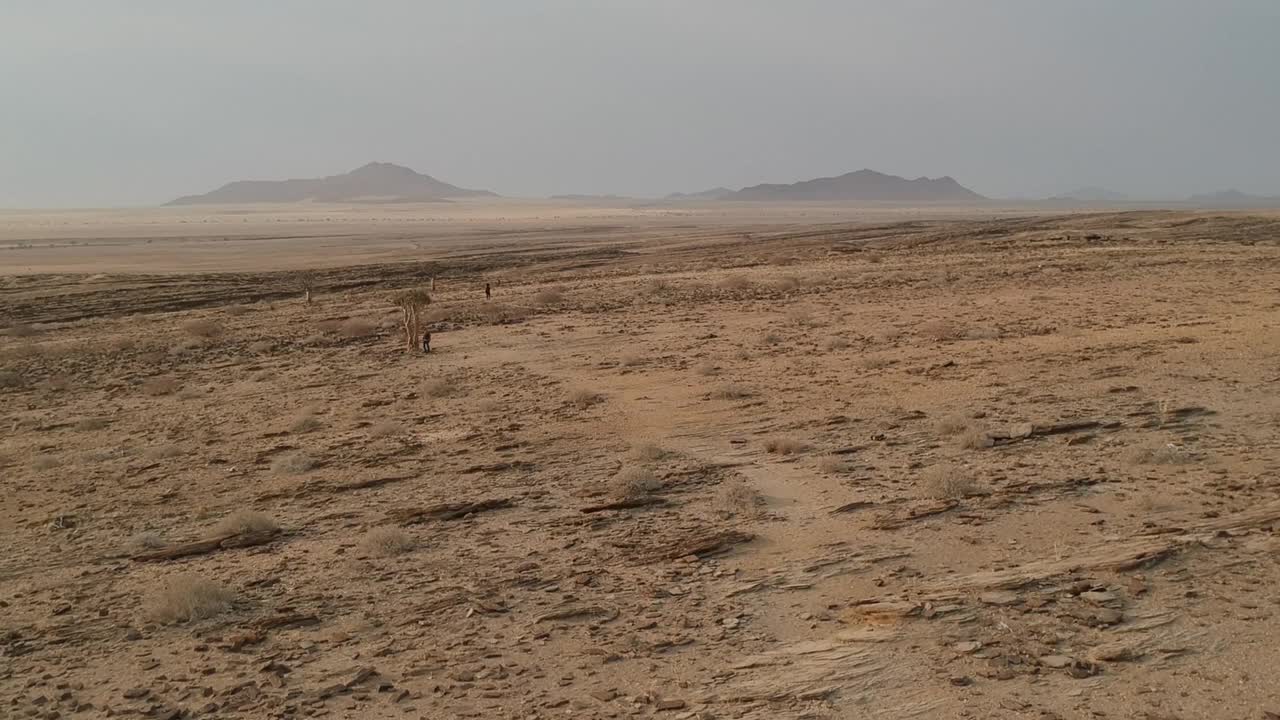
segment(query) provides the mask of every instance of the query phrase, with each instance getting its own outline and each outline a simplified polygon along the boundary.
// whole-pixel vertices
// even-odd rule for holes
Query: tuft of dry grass
[[[620,364],[625,367],[635,367],[644,364],[646,361],[646,356],[635,352],[623,355],[620,361]]]
[[[60,466],[61,462],[59,458],[55,456],[41,454],[32,459],[31,466],[33,470],[40,471],[46,471],[51,470]]]
[[[290,431],[294,433],[304,433],[313,431],[322,427],[322,423],[314,414],[307,412],[296,418],[290,427]]]
[[[850,345],[849,341],[842,337],[835,336],[827,339],[824,345],[825,349],[829,351],[847,349]]]
[[[970,429],[972,422],[968,417],[958,414],[954,414],[943,417],[934,424],[935,431],[944,436],[956,436]]]
[[[143,456],[149,460],[157,460],[168,459],[181,456],[186,452],[184,448],[175,444],[167,444],[165,445],[153,446],[143,452]]]
[[[957,441],[960,448],[973,450],[990,448],[994,446],[995,442],[989,431],[980,427],[971,427],[958,436]]]
[[[1177,446],[1167,444],[1155,447],[1134,447],[1124,453],[1124,460],[1130,464],[1143,465],[1178,465],[1191,463],[1194,459],[1193,455],[1185,449]]]
[[[712,399],[727,400],[731,400],[744,399],[752,396],[753,393],[751,389],[739,384],[729,384],[718,387],[711,392]]]
[[[974,495],[982,494],[981,486],[953,466],[947,465],[935,465],[925,470],[921,475],[922,491],[927,497],[942,499],[960,499]]]
[[[754,518],[758,516],[765,500],[758,491],[741,481],[730,481],[723,484],[717,493],[716,500],[716,506],[722,514],[732,517]]]
[[[198,319],[186,322],[182,326],[182,330],[193,337],[204,339],[213,339],[224,335],[224,329],[221,324],[211,319]]]
[[[808,449],[808,445],[802,441],[793,438],[779,437],[773,437],[765,440],[764,447],[766,451],[773,454],[786,455],[801,453]]]
[[[554,288],[546,288],[539,291],[535,294],[533,299],[536,304],[543,305],[549,305],[561,303],[564,299],[561,290]]]
[[[800,288],[802,284],[801,279],[793,275],[785,275],[773,279],[770,284],[774,290],[785,292],[792,291]]]
[[[859,360],[859,365],[865,369],[870,370],[876,370],[883,369],[891,365],[892,361],[886,358],[875,356],[868,356]]]
[[[318,463],[313,457],[302,452],[295,452],[278,457],[272,464],[272,470],[278,474],[298,474],[307,472],[317,467]]]
[[[448,397],[457,394],[459,390],[459,386],[452,380],[448,378],[437,378],[426,383],[423,387],[423,392],[430,397],[441,398]]]
[[[581,409],[585,409],[604,401],[604,397],[601,393],[585,388],[577,388],[570,391],[567,399],[573,405]]]
[[[183,574],[169,578],[162,589],[150,599],[148,613],[153,620],[166,624],[192,621],[216,616],[230,609],[237,598],[233,592],[215,581],[189,574]]]
[[[341,323],[337,328],[337,332],[344,337],[351,339],[363,338],[375,334],[378,328],[375,323],[366,319],[358,318],[349,318]]]
[[[752,282],[744,276],[738,275],[730,275],[719,280],[716,284],[720,289],[737,291],[744,290],[752,287]]]
[[[144,381],[141,385],[142,392],[147,395],[153,397],[157,397],[170,395],[174,393],[179,389],[180,385],[176,379],[169,377],[153,377]]]
[[[610,491],[613,496],[623,499],[643,496],[659,490],[662,486],[660,481],[651,470],[641,467],[626,467],[619,471],[610,482]]]
[[[838,455],[825,455],[818,460],[818,467],[821,472],[829,474],[841,474],[849,472],[852,468],[852,463],[847,459]]]
[[[278,524],[269,517],[262,513],[249,510],[240,510],[224,518],[213,527],[213,536],[252,534],[275,532],[279,530]]]
[[[957,340],[964,337],[964,332],[952,322],[944,320],[932,320],[919,325],[918,332],[922,337],[939,342]]]
[[[372,426],[369,432],[372,437],[390,437],[400,435],[404,433],[404,429],[400,424],[393,421],[382,421]]]
[[[403,554],[412,550],[416,544],[413,537],[398,527],[380,527],[368,531],[360,541],[359,546],[362,552],[372,556],[381,557],[390,557]]]
[[[719,374],[720,368],[713,362],[708,360],[698,364],[695,368],[696,373],[703,376],[713,376]]]
[[[90,418],[83,418],[77,421],[73,426],[76,431],[95,431],[105,428],[110,424],[108,419],[100,417],[92,417]]]
[[[632,458],[642,461],[653,462],[662,460],[670,453],[654,442],[648,441],[644,441],[632,445],[630,454]]]
[[[128,549],[135,552],[139,552],[167,547],[169,543],[163,536],[156,532],[152,531],[143,531],[132,536],[127,543]]]
[[[761,343],[766,346],[775,346],[783,342],[783,337],[778,333],[770,331],[764,334],[761,339]]]

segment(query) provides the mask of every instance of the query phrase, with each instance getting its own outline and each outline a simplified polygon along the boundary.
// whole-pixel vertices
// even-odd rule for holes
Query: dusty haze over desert
[[[767,720],[1280,718],[1280,453],[1276,355],[1280,345],[1279,6],[1269,2],[612,2],[70,2],[0,7],[0,510],[0,718],[319,718]]]

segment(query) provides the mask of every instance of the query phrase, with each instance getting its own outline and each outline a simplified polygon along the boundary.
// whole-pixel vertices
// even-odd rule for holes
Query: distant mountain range
[[[1191,204],[1208,207],[1245,208],[1265,208],[1280,207],[1280,197],[1248,194],[1235,189],[1195,195],[1188,198],[1187,202]]]
[[[498,197],[493,192],[461,188],[396,164],[373,162],[347,173],[320,178],[271,181],[255,181],[247,180],[232,182],[208,193],[177,198],[167,205],[273,203],[314,202],[410,202],[437,201],[470,197]]]
[[[668,195],[663,199],[673,201],[710,200],[712,201],[724,199],[734,194],[733,190],[723,187],[717,187],[712,189],[691,193],[687,193],[675,192]]]
[[[1131,201],[1130,197],[1126,194],[1095,186],[1086,186],[1049,198],[1051,202],[1105,203],[1122,203]]]
[[[965,202],[986,201],[985,197],[961,185],[951,177],[930,178],[922,177],[912,180],[865,169],[835,177],[820,178],[788,184],[764,184],[748,187],[722,198],[727,200],[752,201],[858,201],[881,202]]]

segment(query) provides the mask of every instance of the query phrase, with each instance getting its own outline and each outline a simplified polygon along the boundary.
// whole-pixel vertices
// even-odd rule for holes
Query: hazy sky
[[[644,195],[810,178],[868,167],[909,177],[947,175],[991,196],[1046,195],[1090,184],[1152,197],[1230,188],[1280,195],[1280,0],[238,0],[0,0],[0,206],[149,204],[245,178],[308,177],[345,171],[372,160],[402,163],[452,183],[516,196],[582,192]]]

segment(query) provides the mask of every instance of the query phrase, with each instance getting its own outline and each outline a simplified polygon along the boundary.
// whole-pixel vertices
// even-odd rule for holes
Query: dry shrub
[[[892,361],[886,358],[874,356],[868,356],[859,360],[859,364],[865,369],[872,370],[876,370],[883,369],[892,364]]]
[[[338,333],[347,338],[353,339],[367,337],[374,334],[377,330],[377,325],[373,322],[366,319],[356,318],[351,318],[342,322],[337,329]]]
[[[948,465],[937,465],[926,469],[921,476],[922,484],[922,492],[928,497],[940,499],[960,499],[974,495],[981,494],[981,488],[976,482],[952,466]]]
[[[767,332],[762,336],[761,341],[762,344],[768,346],[774,346],[783,342],[782,336],[775,332]]]
[[[41,454],[32,459],[31,466],[33,470],[40,471],[46,471],[51,470],[60,466],[61,462],[59,458],[55,456]]]
[[[675,290],[672,284],[667,279],[657,278],[649,281],[646,286],[647,291],[651,294],[662,296],[668,295]]]
[[[720,289],[736,291],[745,290],[753,286],[751,281],[745,277],[740,275],[730,275],[718,280],[717,285]]]
[[[143,454],[146,459],[151,460],[158,460],[174,458],[185,454],[185,449],[178,445],[169,444],[151,447],[145,450]]]
[[[947,436],[954,436],[959,435],[970,429],[972,422],[968,417],[957,414],[953,414],[939,419],[935,424],[935,429],[940,435]]]
[[[561,303],[564,299],[561,291],[555,288],[546,288],[537,292],[533,299],[536,304],[543,305],[549,305]]]
[[[849,341],[845,338],[836,336],[834,337],[828,338],[824,345],[826,350],[831,351],[845,349],[847,349],[850,345]]]
[[[522,309],[506,305],[494,303],[489,303],[482,306],[477,312],[483,320],[491,324],[507,324],[519,322],[525,319],[527,312]]]
[[[800,288],[802,284],[800,279],[793,275],[785,275],[771,280],[770,285],[776,290],[785,292],[795,290]]]
[[[179,389],[180,385],[176,379],[169,377],[154,377],[146,380],[140,385],[143,393],[149,396],[156,397],[171,395]]]
[[[1190,463],[1194,459],[1191,453],[1183,448],[1171,445],[1162,445],[1155,447],[1136,447],[1129,450],[1125,453],[1124,458],[1129,464],[1148,465],[1177,465]]]
[[[224,332],[223,327],[217,322],[211,319],[198,319],[186,322],[182,326],[182,330],[193,337],[204,339],[213,339],[221,336]]]
[[[918,332],[921,336],[934,341],[952,341],[962,338],[964,335],[963,331],[953,323],[945,320],[932,320],[919,325]]]
[[[989,431],[981,427],[971,427],[958,436],[957,441],[960,448],[967,449],[984,449],[993,447],[995,442]]]
[[[143,531],[132,536],[127,543],[128,549],[137,552],[160,549],[168,546],[168,542],[163,536],[156,532],[152,531]]]
[[[818,460],[818,467],[821,472],[829,474],[841,474],[849,472],[852,468],[852,464],[847,458],[837,455],[826,455]]]
[[[568,401],[573,405],[581,409],[585,409],[592,406],[603,402],[604,396],[600,393],[593,390],[582,388],[578,388],[570,391],[568,395]]]
[[[154,620],[165,624],[191,621],[212,617],[230,609],[235,600],[235,594],[217,582],[190,574],[182,574],[168,579],[162,589],[151,599],[148,614]]]
[[[652,471],[641,467],[628,467],[619,471],[610,482],[610,491],[613,496],[624,499],[644,496],[658,490],[663,486]]]
[[[442,398],[457,394],[459,390],[458,386],[453,380],[446,378],[439,378],[427,382],[423,388],[424,393],[431,397]]]
[[[781,437],[773,437],[765,440],[764,445],[766,451],[773,454],[788,455],[800,453],[808,449],[808,445],[802,441],[791,438]]]
[[[373,529],[366,533],[359,543],[360,550],[369,555],[381,557],[389,557],[403,554],[412,550],[415,545],[414,539],[407,533],[399,528],[393,527],[383,527]]]
[[[318,463],[314,458],[304,452],[296,452],[279,456],[272,464],[272,470],[278,474],[298,474],[307,472],[317,467]]]
[[[708,360],[698,364],[695,368],[696,373],[703,376],[713,376],[718,374],[720,370],[718,366],[713,362]]]
[[[753,393],[751,389],[739,384],[728,384],[717,388],[711,392],[712,399],[727,400],[736,400],[751,397]]]
[[[330,344],[330,340],[323,335],[317,334],[308,336],[299,342],[300,344],[307,347],[316,347],[325,346]]]
[[[301,415],[291,424],[290,431],[294,433],[301,433],[310,432],[319,429],[322,425],[321,421],[313,414],[308,412]]]
[[[77,421],[73,426],[76,431],[94,431],[103,429],[109,425],[109,419],[98,417],[92,418],[84,418]]]
[[[240,510],[222,519],[213,529],[213,536],[253,534],[275,532],[279,530],[278,524],[268,516],[259,512],[248,510]]]
[[[41,383],[41,387],[48,392],[63,392],[71,388],[72,383],[71,378],[65,375],[55,375],[48,378]]]
[[[24,386],[24,381],[21,375],[15,371],[0,371],[0,388],[5,388],[16,389]]]
[[[753,488],[741,481],[731,481],[722,485],[716,496],[716,505],[723,515],[750,518],[758,516],[761,508],[764,504],[764,498]]]
[[[271,340],[267,340],[263,339],[249,344],[247,349],[254,354],[264,354],[271,351],[275,346],[275,342]]]
[[[752,359],[752,353],[744,347],[741,347],[736,349],[732,355],[735,360],[744,362]]]
[[[620,361],[620,364],[625,367],[633,367],[641,365],[646,361],[646,357],[638,353],[628,353],[623,356]]]
[[[670,453],[656,443],[649,441],[644,441],[632,445],[630,454],[633,459],[651,462],[662,460]]]
[[[374,437],[389,437],[403,434],[404,430],[401,425],[393,421],[383,421],[374,425],[370,430],[370,434]]]
[[[332,334],[339,333],[344,321],[340,319],[332,318],[317,322],[315,327],[323,333]]]

